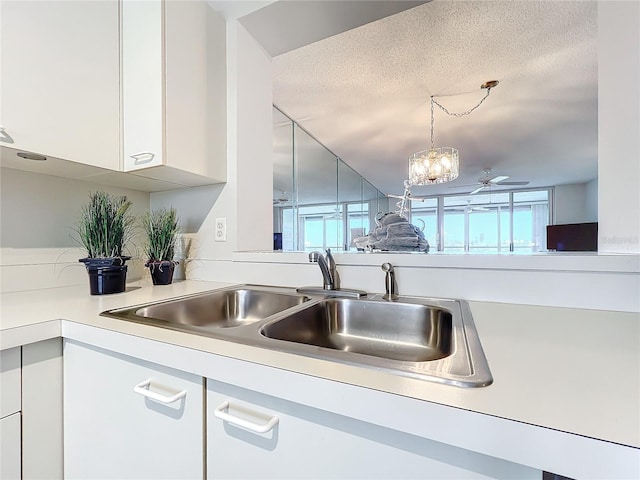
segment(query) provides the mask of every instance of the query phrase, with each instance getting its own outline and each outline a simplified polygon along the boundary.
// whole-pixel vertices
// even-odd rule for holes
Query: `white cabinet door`
[[[164,13],[163,2],[159,0],[148,1],[130,0],[122,0],[122,76],[123,88],[124,170],[129,171],[163,164],[164,104],[164,50],[163,45],[164,27]]]
[[[22,472],[25,479],[63,480],[64,476],[63,461],[63,375],[62,338],[52,338],[22,346]]]
[[[0,58],[1,90],[0,124],[5,130],[0,137],[0,146],[32,152],[114,170],[120,170],[120,148],[119,47],[118,2],[109,0],[81,1],[19,1],[9,0],[0,2],[1,44]]]
[[[155,179],[193,186],[226,181],[226,63],[225,48],[226,42],[225,21],[204,1],[122,0],[123,166],[125,171]]]
[[[0,419],[0,478],[3,480],[19,480],[21,477],[21,431],[20,412]]]
[[[539,479],[541,472],[526,467],[422,438],[251,391],[227,384],[207,379],[207,472],[209,480],[236,478],[250,479],[313,478],[404,479],[408,478],[435,479],[498,478],[521,479]]]
[[[20,347],[0,351],[0,418],[13,414],[21,410],[21,351]]]
[[[113,478],[121,479],[194,479],[203,477],[203,381],[201,377],[142,361],[79,343],[65,340],[64,351],[64,456],[65,479]]]
[[[17,480],[21,478],[21,369],[21,347],[15,347],[0,352],[0,480]]]

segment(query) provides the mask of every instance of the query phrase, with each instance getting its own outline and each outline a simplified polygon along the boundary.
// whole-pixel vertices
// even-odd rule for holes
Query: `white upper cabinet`
[[[225,22],[203,1],[183,1],[179,2],[123,0],[122,12],[123,152],[124,170],[151,178],[187,185],[199,185],[226,181],[226,129],[212,128],[221,124],[219,117],[226,114],[226,86],[218,80],[225,69]]]
[[[163,164],[163,135],[165,123],[164,112],[164,96],[163,81],[164,71],[163,24],[164,18],[162,1],[153,1],[125,0],[122,5],[122,56],[123,114],[124,137],[123,142],[125,170],[129,171]]]
[[[118,170],[120,166],[120,126],[118,2],[109,1],[72,2],[48,1],[4,1],[0,2],[1,39],[0,66],[1,83],[0,126],[5,130],[0,133],[0,146],[56,157],[88,165]]]
[[[154,0],[30,1],[2,0],[0,4],[1,46],[0,158],[2,166],[146,191],[154,191],[226,182],[226,22],[203,0],[170,1]],[[47,161],[30,161],[20,157],[26,152],[47,157]]]

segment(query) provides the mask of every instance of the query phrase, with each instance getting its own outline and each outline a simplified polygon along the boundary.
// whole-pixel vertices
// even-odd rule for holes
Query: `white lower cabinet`
[[[0,478],[3,480],[21,480],[21,416],[19,412],[0,419]]]
[[[308,478],[371,479],[375,478],[466,479],[477,478],[540,479],[539,471],[513,463],[383,427],[216,381],[207,378],[207,479],[251,478],[255,479]]]
[[[0,388],[0,419],[13,414],[21,410],[21,351],[20,347],[0,351],[0,384],[3,388]]]
[[[12,480],[21,478],[21,440],[21,351],[20,347],[8,349],[0,352],[0,480]]]
[[[94,478],[125,479],[202,479],[204,470],[203,405],[203,381],[201,377],[65,339],[64,350],[64,464],[66,479],[90,479]]]

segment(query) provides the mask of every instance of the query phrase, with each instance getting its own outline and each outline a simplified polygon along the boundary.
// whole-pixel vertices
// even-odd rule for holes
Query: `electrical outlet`
[[[226,217],[215,218],[215,241],[220,242],[227,242],[227,232]]]

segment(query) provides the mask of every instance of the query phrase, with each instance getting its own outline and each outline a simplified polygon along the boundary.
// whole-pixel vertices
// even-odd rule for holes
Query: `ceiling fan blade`
[[[407,195],[407,200],[412,201],[419,201],[423,202],[428,199],[432,198],[434,197],[426,196],[417,196],[409,195],[408,197]],[[387,197],[394,198],[402,200],[405,197],[402,195],[390,194],[386,194]]]
[[[475,194],[487,188],[485,185],[483,185],[468,193],[471,195]]]
[[[514,181],[512,182],[500,182],[499,186],[500,185],[526,185],[530,183],[529,181]]]
[[[488,179],[488,183],[497,184],[509,178],[508,176],[496,176],[489,180]]]

